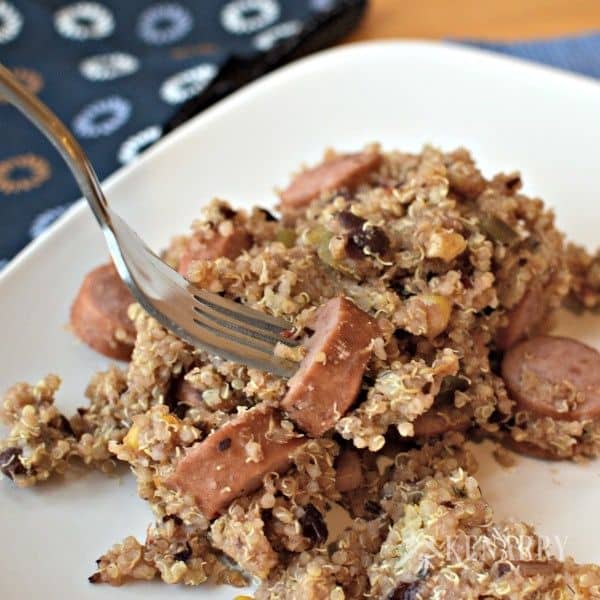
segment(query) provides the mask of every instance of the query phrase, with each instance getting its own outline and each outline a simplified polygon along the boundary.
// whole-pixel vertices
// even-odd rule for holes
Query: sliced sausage
[[[500,349],[505,350],[509,348],[522,339],[532,334],[545,316],[546,310],[540,290],[536,288],[530,288],[525,294],[518,304],[511,309],[508,313],[508,323],[506,327],[499,331],[496,337],[497,344]]]
[[[194,497],[198,506],[207,518],[212,519],[224,510],[235,498],[253,491],[259,487],[264,476],[271,472],[284,472],[290,466],[292,452],[306,441],[303,437],[290,438],[288,433],[282,429],[280,419],[274,409],[260,405],[240,414],[208,436],[205,440],[193,446],[178,462],[174,472],[168,480],[169,485]]]
[[[306,344],[308,350],[298,370],[288,382],[289,388],[282,402],[282,406],[297,425],[311,436],[318,437],[333,427],[354,401],[360,389],[362,377],[371,352],[371,343],[378,331],[375,322],[365,313],[344,297],[338,297],[330,300],[319,309],[311,326],[316,331]]]
[[[363,481],[363,476],[360,458],[357,452],[353,450],[345,450],[337,459],[335,464],[336,476],[336,489],[340,492],[348,492],[360,487]]]
[[[516,401],[518,409],[526,411],[538,416],[546,416],[563,420],[577,420],[594,419],[600,417],[600,352],[577,341],[563,337],[537,336],[512,347],[505,355],[502,364],[502,376],[512,398]]]
[[[518,454],[540,459],[545,460],[563,460],[567,457],[563,455],[558,455],[549,448],[544,448],[531,442],[514,440],[508,433],[501,438],[502,444],[508,449]]]
[[[446,406],[438,408],[434,407],[427,412],[417,417],[413,423],[415,437],[423,437],[427,438],[442,435],[451,431],[463,431],[467,429],[471,422],[471,414],[469,410],[459,408],[452,406]]]
[[[290,184],[281,194],[281,202],[280,209],[285,216],[289,220],[302,213],[313,200],[319,197],[322,193],[339,189],[343,187],[350,188],[354,187],[364,180],[369,173],[378,167],[381,161],[381,156],[374,152],[362,152],[364,153],[347,154],[341,155],[326,161],[297,175]]]
[[[197,260],[214,260],[221,257],[233,259],[240,255],[243,251],[249,249],[252,244],[252,238],[246,230],[242,229],[235,229],[231,234],[227,235],[216,234],[209,240],[196,236],[191,237],[187,247],[180,260],[178,271],[181,275],[186,276],[188,272],[191,262]]]
[[[114,359],[129,360],[132,351],[136,333],[134,326],[127,314],[128,307],[135,301],[129,290],[120,278],[113,264],[109,263],[93,270],[85,278],[71,309],[70,318],[72,329],[81,340],[95,350]]]
[[[194,387],[193,385],[184,379],[180,379],[175,385],[174,392],[174,397],[177,403],[192,407],[196,407],[203,406],[202,397],[202,392]]]

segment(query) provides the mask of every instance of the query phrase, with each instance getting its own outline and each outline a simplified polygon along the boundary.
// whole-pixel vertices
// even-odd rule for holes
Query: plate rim
[[[150,162],[157,160],[173,146],[178,144],[199,124],[219,117],[221,113],[230,110],[267,86],[286,84],[286,79],[301,77],[304,70],[308,70],[316,64],[338,59],[343,54],[352,59],[354,55],[390,49],[396,51],[413,50],[426,53],[441,53],[458,58],[462,57],[468,60],[481,59],[499,67],[516,69],[532,77],[542,77],[585,89],[587,93],[598,93],[600,98],[600,83],[592,78],[558,68],[516,57],[500,54],[491,50],[464,45],[455,40],[406,39],[397,40],[369,40],[340,45],[320,51],[286,65],[257,79],[195,116],[155,143],[132,163],[122,166],[101,181],[102,188],[108,194],[113,187]],[[80,196],[57,220],[16,254],[0,272],[0,289],[5,286],[30,259],[42,251],[47,242],[56,235],[82,212],[86,210],[87,202]]]

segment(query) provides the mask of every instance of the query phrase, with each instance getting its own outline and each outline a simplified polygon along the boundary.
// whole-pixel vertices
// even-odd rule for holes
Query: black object
[[[199,95],[185,102],[163,126],[163,136],[197,114],[254,80],[290,62],[327,47],[337,42],[352,31],[359,23],[367,7],[368,0],[342,0],[331,11],[317,15],[305,24],[301,32],[295,36],[282,40],[267,52],[249,58],[233,55],[222,66],[218,75]]]

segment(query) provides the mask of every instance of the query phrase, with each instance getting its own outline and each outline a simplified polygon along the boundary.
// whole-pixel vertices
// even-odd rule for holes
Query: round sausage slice
[[[581,420],[600,418],[600,353],[589,346],[568,338],[547,336],[537,336],[512,347],[505,355],[502,364],[502,376],[511,396],[516,402],[519,409],[532,413],[537,416],[547,416],[562,420]]]
[[[194,236],[190,240],[180,260],[178,270],[180,274],[186,277],[191,263],[196,260],[214,260],[221,257],[233,259],[252,246],[252,238],[246,230],[240,229],[236,229],[230,234],[225,236],[217,234],[209,240]]]
[[[546,310],[540,290],[532,288],[526,292],[518,304],[511,309],[508,313],[508,322],[507,326],[499,331],[496,337],[497,344],[500,349],[506,350],[522,339],[530,335],[543,318],[545,314]]]
[[[518,454],[540,459],[545,460],[553,460],[557,461],[566,459],[564,455],[559,456],[550,449],[548,448],[543,448],[533,443],[525,441],[519,442],[515,440],[508,434],[501,439],[504,446],[510,450]]]
[[[373,170],[378,167],[381,161],[381,156],[373,151],[351,154],[344,154],[333,158],[300,173],[293,179],[291,183],[281,194],[281,210],[289,221],[304,211],[309,204],[323,193],[346,187],[351,188],[357,185]]]
[[[72,328],[78,337],[89,346],[95,350],[109,357],[120,360],[129,360],[132,351],[136,333],[134,326],[127,314],[128,307],[135,301],[129,290],[120,278],[113,264],[109,263],[96,268],[87,275],[71,308],[70,319]]]
[[[464,431],[469,428],[471,421],[471,416],[470,411],[451,406],[440,408],[433,408],[416,418],[413,423],[414,433],[414,437],[423,437],[428,438],[441,435],[451,431]]]

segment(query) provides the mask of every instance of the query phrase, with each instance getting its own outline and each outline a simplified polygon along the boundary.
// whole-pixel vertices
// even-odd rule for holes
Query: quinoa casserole
[[[523,196],[518,172],[484,178],[466,149],[445,153],[427,146],[418,154],[386,152],[375,144],[353,154],[326,152],[321,164],[300,171],[280,194],[279,217],[260,207],[247,213],[217,199],[205,206],[190,235],[174,238],[162,258],[195,285],[290,322],[290,335],[303,342],[294,349],[281,344],[279,355],[300,365],[290,381],[194,349],[158,324],[135,303],[111,263],[96,268],[86,278],[71,308],[71,329],[81,340],[108,357],[129,362],[92,375],[85,394],[88,402],[73,415],[63,415],[53,402],[61,379],[50,374],[36,384],[17,383],[4,394],[0,415],[9,432],[0,443],[0,470],[20,488],[63,475],[77,463],[109,473],[121,462],[130,465],[140,497],[150,503],[155,519],[143,540],[128,536],[101,555],[89,578],[90,583],[118,585],[138,579],[196,586],[209,581],[242,587],[255,580],[255,599],[575,599],[600,598],[600,567],[557,559],[533,542],[536,532],[524,522],[497,522],[476,480],[477,464],[465,441],[489,438],[514,451],[548,459],[583,460],[600,455],[600,353],[578,341],[548,335],[555,310],[565,303],[579,310],[596,310],[600,304],[600,257],[566,241],[542,201]],[[326,517],[331,509],[344,513],[346,526],[333,533]]]

